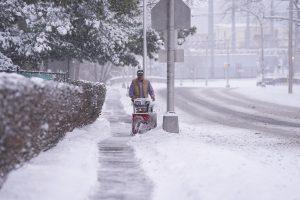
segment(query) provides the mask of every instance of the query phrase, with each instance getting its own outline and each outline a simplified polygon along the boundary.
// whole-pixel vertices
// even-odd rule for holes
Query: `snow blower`
[[[132,124],[132,135],[145,133],[146,132],[152,129],[157,127],[157,114],[153,111],[154,105],[155,104],[148,99],[146,98],[139,98],[134,100],[133,105]]]

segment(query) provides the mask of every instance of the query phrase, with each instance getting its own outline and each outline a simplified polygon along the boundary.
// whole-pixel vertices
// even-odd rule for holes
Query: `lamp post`
[[[146,72],[147,56],[147,0],[143,0],[143,67],[144,73],[146,76]]]
[[[293,92],[293,58],[293,2],[294,4],[293,0],[290,0],[289,5],[289,37],[288,54],[289,68],[288,85],[288,90],[289,94],[292,94]]]

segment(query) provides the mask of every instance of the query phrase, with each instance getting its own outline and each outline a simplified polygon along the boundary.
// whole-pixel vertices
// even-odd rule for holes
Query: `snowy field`
[[[109,124],[106,119],[100,118],[92,124],[82,128],[73,130],[73,132],[67,133],[65,138],[55,147],[47,151],[42,153],[18,169],[10,173],[3,187],[0,191],[0,200],[69,200],[82,200],[89,199],[88,197],[93,194],[94,190],[98,187],[97,176],[97,170],[99,169],[98,154],[98,142],[108,137],[110,133]]]
[[[168,134],[161,129],[161,125],[156,129],[147,134],[134,137],[129,143],[134,146],[137,156],[141,161],[146,173],[155,183],[153,199],[158,200],[163,199],[178,200],[185,199],[196,200],[200,199],[209,200],[229,199],[234,200],[238,199],[249,200],[264,200],[268,199],[277,200],[283,199],[288,200],[300,199],[300,143],[284,136],[277,136],[270,134],[262,134],[252,130],[230,127],[203,121],[196,122],[183,108],[177,108],[180,119],[180,134]],[[300,106],[300,86],[295,86],[295,94],[287,95],[287,86],[269,86],[265,88],[255,87],[256,80],[239,80],[231,82],[231,87],[236,92],[247,97],[267,102],[287,105]],[[156,106],[160,123],[165,110],[165,99],[158,95]],[[205,87],[205,82],[199,82],[187,81],[176,83],[177,87]],[[122,101],[129,114],[132,110],[125,90],[121,89]],[[209,81],[208,88],[224,88],[225,84],[223,80]],[[154,88],[159,89],[165,88],[165,84],[155,84]]]

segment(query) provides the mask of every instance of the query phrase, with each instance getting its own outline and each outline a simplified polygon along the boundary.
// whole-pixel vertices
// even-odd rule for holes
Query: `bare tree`
[[[259,24],[260,32],[260,62],[259,60],[260,66],[260,73],[262,77],[262,85],[264,85],[265,71],[264,44],[264,28],[267,20],[264,18],[266,10],[265,5],[263,0],[235,0],[235,3],[232,5],[234,6],[236,11],[240,12],[245,13],[254,17],[258,23]]]

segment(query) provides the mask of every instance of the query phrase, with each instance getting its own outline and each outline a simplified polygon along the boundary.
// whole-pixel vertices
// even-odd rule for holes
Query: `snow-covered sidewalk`
[[[243,130],[226,129],[219,127],[214,127],[197,128],[181,123],[181,133],[177,135],[165,133],[160,129],[155,130],[147,134],[135,137],[131,142],[135,149],[137,157],[142,161],[143,167],[147,174],[154,182],[155,187],[153,195],[154,199],[177,200],[196,200],[200,199],[207,200],[217,200],[221,199],[232,200],[240,199],[247,200],[264,200],[268,199],[277,200],[292,200],[300,198],[299,190],[300,186],[300,154],[299,147],[292,144],[288,145],[286,140],[265,137],[260,135],[255,135]]]
[[[76,129],[73,132],[67,133],[65,138],[55,147],[47,151],[42,153],[23,166],[16,170],[12,171],[9,175],[0,192],[0,199],[7,200],[66,200],[70,199],[75,200],[83,200],[88,199],[89,196],[92,195],[98,186],[97,175],[97,171],[99,168],[98,155],[99,157],[98,143],[109,136],[110,130],[109,122],[101,116],[97,121],[92,124],[82,128]]]
[[[153,199],[158,200],[162,199],[167,200],[197,200],[201,199],[206,200],[235,200],[239,199],[248,200],[283,200],[281,199],[289,200],[300,199],[300,150],[298,142],[285,138],[284,133],[282,137],[272,135],[257,133],[256,131],[230,127],[217,124],[207,123],[203,120],[197,124],[188,123],[192,120],[188,114],[183,110],[177,110],[180,117],[180,134],[172,134],[164,132],[161,127],[162,117],[165,110],[165,101],[162,97],[158,96],[155,109],[158,113],[160,123],[158,128],[146,134],[136,136],[131,139],[130,144],[134,147],[137,157],[141,162],[146,173],[152,180],[154,184],[154,190]],[[254,89],[253,81],[248,82],[247,80],[234,83],[237,90],[243,90],[243,88],[252,88],[253,92],[262,91],[259,98],[266,96],[264,100],[275,103],[270,96],[276,97],[278,93],[270,90],[269,94],[263,93],[264,88],[260,88]],[[130,113],[130,105],[125,90],[120,90],[123,95],[121,100]],[[209,87],[223,87],[221,83],[217,83]],[[157,89],[165,86],[162,84],[153,86]],[[251,98],[256,98],[254,94]],[[192,86],[191,82],[188,87]],[[284,92],[282,89],[280,94]]]

